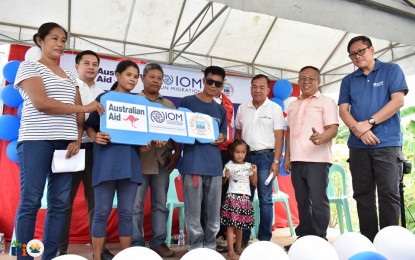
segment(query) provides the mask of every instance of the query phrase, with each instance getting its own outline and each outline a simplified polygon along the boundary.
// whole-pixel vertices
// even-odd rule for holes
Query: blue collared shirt
[[[363,121],[368,119],[385,106],[391,99],[392,94],[399,91],[404,91],[405,95],[408,91],[408,87],[402,70],[397,64],[391,63],[385,63],[376,59],[374,68],[369,75],[365,75],[361,69],[359,69],[345,77],[342,81],[340,91],[338,105],[346,103],[350,104],[350,112],[356,121]],[[400,128],[400,114],[399,110],[395,115],[371,129],[380,141],[380,143],[375,145],[367,146],[351,132],[348,142],[348,146],[352,148],[373,148],[397,146],[402,146],[402,134]]]

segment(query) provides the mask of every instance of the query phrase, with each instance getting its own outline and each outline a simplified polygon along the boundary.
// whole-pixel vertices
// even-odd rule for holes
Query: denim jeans
[[[257,167],[258,178],[258,182],[257,186],[260,212],[260,221],[258,233],[258,240],[263,241],[270,241],[272,236],[273,216],[272,189],[272,182],[268,185],[263,184],[270,174],[271,165],[273,161],[274,153],[272,152],[267,152],[269,153],[253,154],[248,155],[247,161],[256,165]],[[244,230],[243,235],[243,240],[245,241],[249,240],[250,234],[250,230]],[[251,184],[251,195],[250,199],[252,202],[255,192],[255,187]]]
[[[42,140],[38,141],[25,141],[19,142],[17,146],[20,170],[20,200],[15,220],[16,239],[19,243],[26,244],[34,238],[36,217],[40,207],[46,181],[48,179],[47,198],[47,212],[44,224],[44,232],[43,237],[44,251],[42,255],[42,259],[51,259],[56,256],[64,225],[69,196],[71,188],[73,173],[51,173],[51,167],[54,150],[66,150],[69,141],[63,140],[53,140],[55,141]],[[16,259],[34,259],[29,256],[22,257],[21,250]]]
[[[143,225],[144,217],[144,205],[146,198],[148,187],[150,187],[151,195],[151,231],[152,237],[150,243],[150,248],[156,248],[165,242],[167,234],[166,224],[169,212],[166,207],[167,197],[167,193],[169,185],[169,175],[166,171],[165,167],[159,166],[159,174],[143,174],[142,177],[143,183],[138,187],[133,210],[133,225],[132,246],[144,246],[145,244]]]
[[[221,198],[222,176],[207,176],[201,175],[197,176],[198,182],[197,187],[194,182],[194,175],[189,175],[185,174],[182,178],[184,197],[185,220],[188,242],[188,250],[205,247],[214,250],[216,249],[216,234],[218,233],[220,225],[220,210]],[[201,224],[201,214],[204,214],[204,225]],[[201,207],[203,201],[204,208]]]
[[[119,237],[128,237],[132,236],[132,212],[138,184],[127,179],[120,179],[116,180],[103,181],[94,187],[95,202],[94,215],[91,231],[91,237],[102,238],[106,237],[107,229],[107,221],[112,209],[115,192],[117,192],[118,231]]]

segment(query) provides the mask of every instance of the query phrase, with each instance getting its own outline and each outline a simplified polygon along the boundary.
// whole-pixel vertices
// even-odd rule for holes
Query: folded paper
[[[52,163],[52,172],[55,173],[72,172],[83,171],[85,168],[85,149],[80,149],[78,153],[70,158],[68,159],[66,158],[67,150],[55,150]]]

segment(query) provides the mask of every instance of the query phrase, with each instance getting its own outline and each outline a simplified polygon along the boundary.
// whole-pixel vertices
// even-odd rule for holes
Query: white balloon
[[[322,259],[327,260],[338,260],[339,258],[335,250],[327,240],[317,236],[310,235],[301,237],[294,242],[290,248],[288,255],[291,260],[320,260]]]
[[[25,57],[25,61],[29,61],[27,60],[34,61],[38,61],[41,57],[41,50],[38,46],[34,46],[32,47],[26,51]]]
[[[370,251],[377,252],[372,242],[366,237],[359,233],[355,232],[349,232],[343,234],[336,238],[332,245],[336,251],[338,255],[340,260],[346,260],[356,254],[361,252]]]
[[[198,249],[194,249],[186,253],[181,259],[182,260],[196,260],[194,259],[201,260],[225,260],[225,258],[219,253],[214,250],[206,248],[196,248]]]
[[[399,226],[388,226],[379,231],[375,238],[373,243],[378,252],[383,255],[389,260],[415,259],[415,235],[411,233],[411,231]]]
[[[123,250],[114,256],[113,260],[133,260],[137,259],[156,260],[162,260],[162,258],[154,251],[148,248],[139,246],[133,246],[135,247],[130,247]]]
[[[283,101],[284,105],[284,112],[286,113],[288,112],[288,108],[289,104],[293,102],[293,101],[297,99],[297,97],[292,97],[292,96],[287,98]]]
[[[87,260],[87,258],[77,255],[71,254],[65,254],[67,255],[63,255],[53,258],[53,260]]]
[[[278,245],[272,242],[268,241],[258,241],[248,246],[242,253],[240,257],[240,260],[250,260],[254,259],[261,260],[272,260],[276,259],[281,260],[289,260],[289,258],[286,252]]]

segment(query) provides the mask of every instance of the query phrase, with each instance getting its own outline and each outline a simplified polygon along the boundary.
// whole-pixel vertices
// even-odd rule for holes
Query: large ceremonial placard
[[[147,145],[148,141],[157,140],[167,141],[170,138],[177,142],[190,144],[196,141],[203,143],[207,143],[214,142],[219,135],[219,130],[217,122],[208,115],[199,113],[194,113],[187,109],[183,108],[176,109],[164,108],[159,104],[148,101],[145,97],[136,95],[111,91],[101,96],[101,102],[105,110],[100,121],[100,131],[109,133],[111,137],[110,141],[114,143],[142,145]]]

